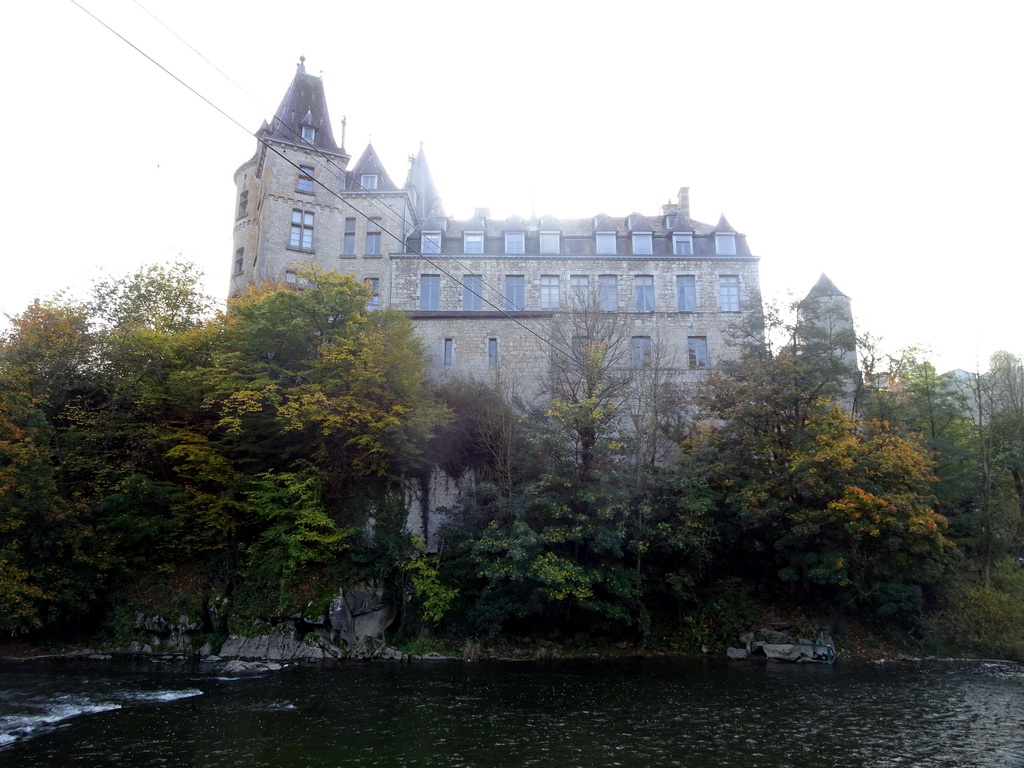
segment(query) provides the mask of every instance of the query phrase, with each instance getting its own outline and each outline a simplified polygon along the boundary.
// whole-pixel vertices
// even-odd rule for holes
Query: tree
[[[709,419],[691,444],[696,459],[706,468],[711,486],[718,493],[725,539],[740,551],[762,568],[760,575],[824,590],[844,603],[886,613],[911,610],[920,603],[922,585],[934,581],[951,562],[952,545],[943,534],[947,522],[930,507],[932,480],[930,456],[919,444],[881,423],[861,423],[820,394],[841,391],[840,382],[830,382],[827,371],[789,347],[772,354],[763,348],[753,348],[734,363],[725,363],[707,380],[701,398]]]

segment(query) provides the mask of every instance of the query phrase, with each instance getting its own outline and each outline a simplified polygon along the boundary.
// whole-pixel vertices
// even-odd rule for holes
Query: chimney
[[[678,207],[682,214],[688,219],[690,218],[689,189],[688,187],[680,187],[678,194]]]

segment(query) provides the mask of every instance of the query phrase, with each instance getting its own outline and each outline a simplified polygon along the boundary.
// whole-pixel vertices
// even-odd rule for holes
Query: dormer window
[[[421,247],[421,254],[439,254],[441,251],[441,238],[442,236],[440,232],[425,232],[422,234]]]
[[[633,233],[632,238],[633,255],[649,255],[653,254],[652,235],[649,231],[644,233]]]
[[[315,127],[303,125],[301,128],[301,136],[303,141],[311,144],[314,143],[316,135],[316,131]]]
[[[599,255],[612,255],[617,253],[616,233],[612,232],[600,232],[595,234],[596,242],[596,253]]]
[[[464,233],[464,253],[469,254],[482,254],[484,251],[484,237],[483,233]]]
[[[693,255],[693,242],[691,234],[673,234],[673,255],[680,256],[684,256]]]
[[[362,174],[360,178],[360,185],[365,190],[376,190],[378,187],[378,180],[379,178],[377,174]]]
[[[716,255],[736,255],[736,239],[734,233],[715,233]]]
[[[525,232],[505,232],[505,253],[516,255],[525,253]]]
[[[556,254],[560,253],[560,233],[556,232],[540,232],[540,254]]]

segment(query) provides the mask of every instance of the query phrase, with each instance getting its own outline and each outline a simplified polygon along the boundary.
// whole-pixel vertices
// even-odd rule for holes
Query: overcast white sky
[[[260,0],[82,0],[78,1],[231,117],[230,121],[67,0],[41,0],[9,6],[0,36],[7,105],[1,122],[5,200],[0,213],[8,244],[0,290],[0,310],[11,315],[67,286],[84,286],[103,269],[114,275],[180,255],[201,265],[213,295],[225,296],[231,265],[235,170],[256,148],[251,134],[280,102],[302,53],[309,73],[323,73],[337,138],[347,115],[347,150],[357,157],[370,139],[399,185],[421,140],[449,214],[465,218],[476,207],[490,207],[493,215],[548,213],[563,217],[657,212],[683,186],[689,186],[693,218],[714,223],[723,212],[761,259],[762,284],[767,297],[803,296],[823,271],[851,298],[860,329],[881,337],[887,351],[922,344],[940,368],[983,368],[992,351],[1024,352],[1019,311],[1023,255],[1017,230],[1024,210],[1024,105],[1022,101],[1024,2],[871,0],[856,2],[572,2],[335,2],[271,3]]]

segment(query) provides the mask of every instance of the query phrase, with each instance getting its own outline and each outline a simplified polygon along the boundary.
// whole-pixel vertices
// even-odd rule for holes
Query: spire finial
[[[299,73],[305,74],[305,70],[304,63],[306,59],[305,55],[300,55],[300,59],[298,64],[297,69]]]

